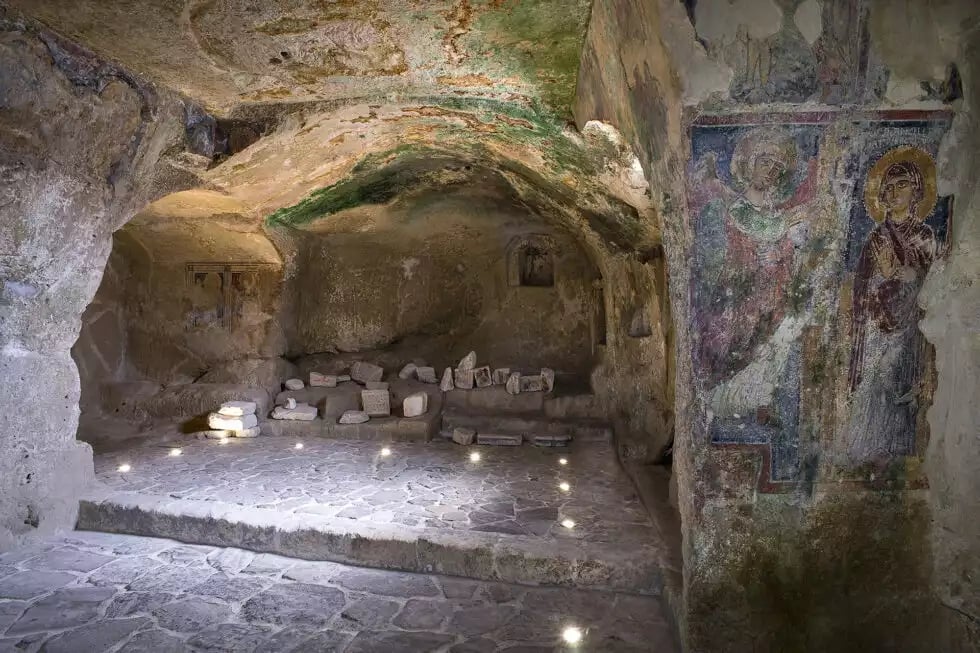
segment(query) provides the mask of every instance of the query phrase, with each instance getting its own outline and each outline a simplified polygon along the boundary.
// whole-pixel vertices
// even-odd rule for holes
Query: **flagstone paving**
[[[312,562],[234,549],[182,544],[171,540],[80,531],[0,555],[0,653],[55,653],[233,651],[237,653],[342,651],[347,653],[436,651],[455,653],[563,651],[562,630],[574,624],[586,633],[577,651],[676,651],[660,600],[654,597],[559,588],[540,588],[362,568],[327,562]]]

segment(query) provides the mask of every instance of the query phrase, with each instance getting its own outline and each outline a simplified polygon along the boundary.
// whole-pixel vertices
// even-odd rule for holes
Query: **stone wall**
[[[685,598],[675,604],[689,650],[933,650],[951,613],[970,624],[969,594],[944,571],[939,601],[931,591],[934,548],[954,543],[957,553],[938,556],[964,570],[978,544],[968,531],[930,537],[930,501],[952,517],[969,493],[962,469],[940,461],[964,441],[957,429],[971,417],[954,413],[938,435],[935,411],[925,420],[934,393],[944,394],[942,376],[936,386],[935,353],[916,325],[922,315],[915,302],[927,275],[959,248],[960,203],[943,164],[952,116],[965,110],[961,100],[965,52],[957,50],[969,3],[948,2],[934,8],[839,1],[635,3],[595,6],[580,76],[576,120],[610,120],[636,145],[662,215],[677,347],[675,462],[684,532]],[[960,314],[960,296],[937,304],[937,310]],[[945,389],[964,399],[971,392],[968,384]],[[906,44],[918,42],[922,51],[910,58]],[[954,270],[970,264],[961,252]]]
[[[188,178],[165,166],[154,168],[165,149],[182,144],[182,106],[122,70],[98,60],[0,8],[0,75],[5,81],[0,96],[0,182],[3,230],[0,239],[0,277],[3,281],[0,321],[0,377],[8,390],[0,401],[0,443],[6,452],[0,465],[0,550],[33,536],[72,526],[80,487],[92,477],[91,449],[75,440],[79,392],[78,372],[69,352],[79,333],[82,313],[96,292],[110,249],[110,233],[156,195]]]
[[[402,198],[397,204],[373,209],[357,209],[325,218],[297,235],[301,251],[295,283],[298,292],[296,340],[289,349],[296,355],[331,351],[362,352],[395,346],[409,358],[420,357],[441,368],[455,363],[471,349],[490,365],[532,370],[544,366],[578,376],[585,386],[596,349],[591,342],[593,283],[598,274],[588,255],[570,234],[553,227],[507,196],[503,189],[490,182]],[[535,247],[544,271],[539,286],[521,281],[521,250],[528,243]]]

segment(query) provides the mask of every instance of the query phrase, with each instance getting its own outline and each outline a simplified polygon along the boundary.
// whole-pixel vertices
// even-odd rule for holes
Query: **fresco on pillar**
[[[947,114],[918,112],[914,119],[878,112],[869,120],[820,113],[740,114],[701,117],[691,128],[692,156],[688,174],[688,199],[694,236],[691,287],[694,370],[707,411],[709,440],[715,445],[758,448],[763,454],[762,491],[784,491],[818,471],[849,480],[868,481],[902,458],[914,455],[924,436],[924,408],[930,399],[928,360],[916,323],[915,296],[930,263],[943,255],[948,227],[948,201],[936,199],[934,154],[948,122]]]

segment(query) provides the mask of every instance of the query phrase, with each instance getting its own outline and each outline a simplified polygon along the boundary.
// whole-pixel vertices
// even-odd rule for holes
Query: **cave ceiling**
[[[590,0],[188,0],[9,0],[12,6],[101,55],[204,104],[210,110],[222,114],[241,104],[410,97],[431,95],[476,96],[540,104],[561,115],[569,112],[591,4]]]

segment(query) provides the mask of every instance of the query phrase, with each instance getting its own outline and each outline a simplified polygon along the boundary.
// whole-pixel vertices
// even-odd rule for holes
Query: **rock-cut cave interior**
[[[980,12],[972,0],[0,0],[0,653],[341,652],[967,653],[980,651]]]

